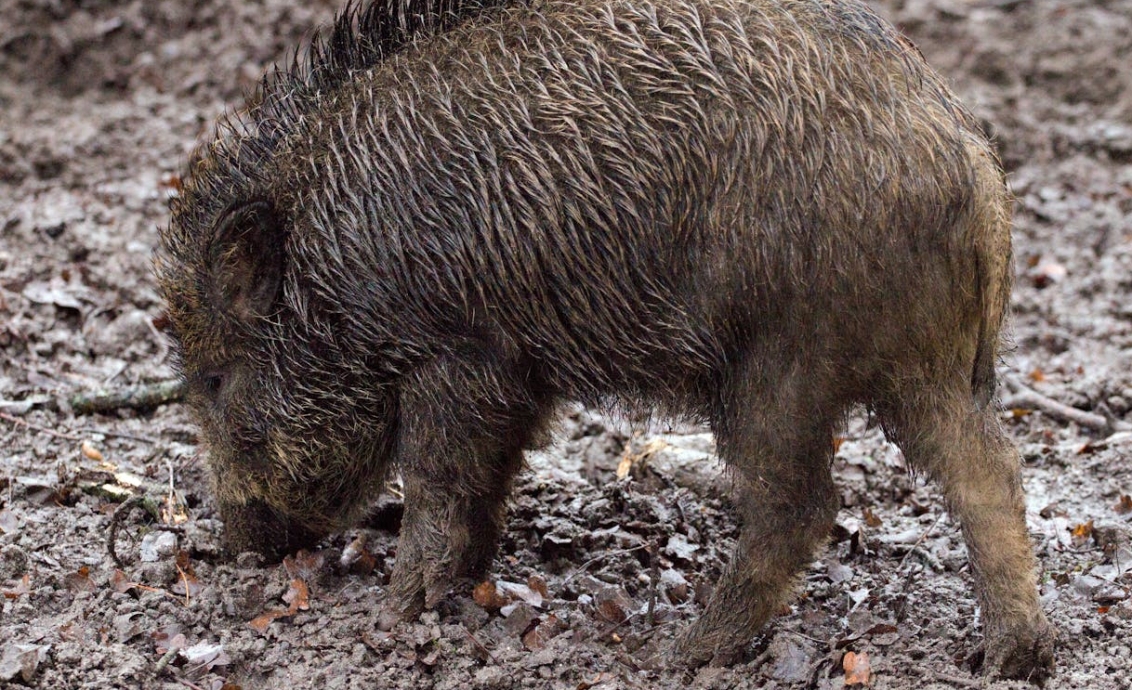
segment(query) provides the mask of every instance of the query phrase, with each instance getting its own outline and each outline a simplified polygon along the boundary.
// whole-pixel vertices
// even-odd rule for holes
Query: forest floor
[[[172,376],[167,343],[154,324],[163,310],[151,274],[152,255],[183,160],[218,115],[237,104],[264,69],[337,9],[329,1],[15,0],[0,7],[0,596],[0,687],[79,688],[726,688],[841,688],[868,669],[871,688],[1028,688],[1025,682],[984,681],[975,667],[982,632],[964,545],[934,486],[908,473],[900,453],[862,419],[852,421],[835,459],[842,506],[835,535],[798,584],[798,597],[753,640],[743,662],[684,675],[648,660],[702,609],[737,533],[709,436],[701,429],[644,428],[579,409],[569,416],[553,448],[534,454],[518,488],[490,586],[457,594],[418,621],[382,634],[375,623],[392,564],[400,505],[386,497],[365,523],[279,565],[221,557],[219,524],[187,411],[177,404],[94,415],[74,415],[67,402],[73,393],[159,381]],[[1132,434],[1111,432],[1132,417],[1132,0],[884,0],[873,5],[911,37],[995,136],[1016,196],[1017,289],[1004,377],[1115,424],[1104,430],[1036,410],[1004,385],[1004,423],[1023,454],[1029,527],[1040,559],[1042,604],[1061,634],[1053,688],[1132,688]],[[128,495],[149,496],[150,506],[120,507]],[[106,549],[113,532],[120,566]]]

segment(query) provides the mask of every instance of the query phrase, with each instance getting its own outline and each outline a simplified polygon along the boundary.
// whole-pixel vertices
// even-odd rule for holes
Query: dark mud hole
[[[394,558],[397,501],[385,499],[369,522],[284,567],[217,558],[219,530],[190,425],[179,405],[107,416],[75,417],[55,402],[76,391],[159,380],[170,375],[166,347],[151,323],[161,313],[148,265],[179,166],[191,145],[263,70],[335,9],[328,2],[111,2],[107,0],[14,0],[0,10],[0,411],[0,683],[48,688],[287,688],[669,688],[842,687],[846,652],[868,655],[876,688],[974,687],[980,629],[963,545],[933,486],[907,474],[898,453],[861,419],[853,422],[836,460],[843,505],[834,539],[799,582],[799,597],[750,646],[746,663],[685,676],[654,667],[650,657],[698,612],[725,563],[735,529],[706,433],[649,426],[578,411],[564,423],[557,446],[535,456],[518,489],[495,572],[495,598],[465,590],[416,623],[379,634],[375,610]],[[1132,423],[1132,70],[1132,1],[891,0],[875,4],[910,35],[996,135],[1018,199],[1016,243],[1019,278],[1007,371],[1063,403]],[[1132,438],[1084,429],[1044,414],[1003,414],[1024,454],[1032,533],[1041,561],[1043,602],[1062,634],[1055,688],[1132,688],[1131,515],[1120,500],[1132,492]],[[171,484],[185,505],[175,534],[139,507],[126,514],[117,545],[125,565],[118,576],[104,544],[123,491],[146,492],[160,503]],[[291,601],[298,611],[257,631],[248,622]],[[626,479],[616,479],[618,464],[643,455]],[[296,577],[309,587],[309,598],[288,594]]]

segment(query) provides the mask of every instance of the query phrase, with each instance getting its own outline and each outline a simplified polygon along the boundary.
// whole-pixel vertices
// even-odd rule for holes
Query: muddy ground
[[[735,518],[723,500],[709,436],[699,429],[648,428],[578,410],[566,421],[553,449],[534,456],[518,490],[491,586],[456,596],[417,623],[378,633],[376,607],[392,566],[399,504],[386,498],[365,524],[281,565],[220,559],[218,522],[186,412],[177,404],[97,415],[75,415],[67,400],[76,392],[160,381],[171,376],[167,345],[153,324],[162,312],[150,273],[151,255],[182,160],[210,123],[312,27],[331,16],[335,2],[6,0],[0,7],[0,589],[0,685],[51,688],[839,688],[861,676],[867,658],[872,688],[977,687],[980,628],[964,546],[934,487],[907,473],[899,453],[861,418],[850,424],[835,463],[843,504],[834,538],[799,583],[799,598],[751,642],[745,663],[686,676],[655,667],[650,656],[701,610],[735,537]],[[1132,0],[887,0],[875,5],[907,33],[995,133],[1017,197],[1018,288],[1004,374],[1052,399],[1095,416],[1077,422],[1038,410],[1004,386],[1000,393],[1016,402],[1002,416],[1024,456],[1030,527],[1041,562],[1043,603],[1061,634],[1055,688],[1132,688],[1132,465],[1129,433],[1115,433],[1132,413]],[[152,502],[119,510],[116,567],[106,548],[114,514],[128,494],[147,495]],[[993,682],[989,688],[1025,687],[1024,683]]]

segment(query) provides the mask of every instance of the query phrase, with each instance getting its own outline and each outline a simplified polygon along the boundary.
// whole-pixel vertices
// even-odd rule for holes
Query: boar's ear
[[[207,269],[212,299],[223,310],[241,320],[270,315],[278,300],[283,277],[285,229],[271,202],[259,200],[238,204],[224,214],[216,225],[209,245]]]

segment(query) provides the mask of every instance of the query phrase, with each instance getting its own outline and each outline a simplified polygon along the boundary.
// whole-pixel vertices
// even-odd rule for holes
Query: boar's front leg
[[[540,426],[540,407],[526,386],[529,381],[516,366],[479,349],[473,357],[440,359],[418,370],[404,386],[400,398],[397,460],[404,484],[405,511],[396,559],[380,623],[383,628],[413,617],[439,602],[458,580],[481,578],[489,569],[505,519],[505,503],[515,476],[522,464],[522,452]]]

